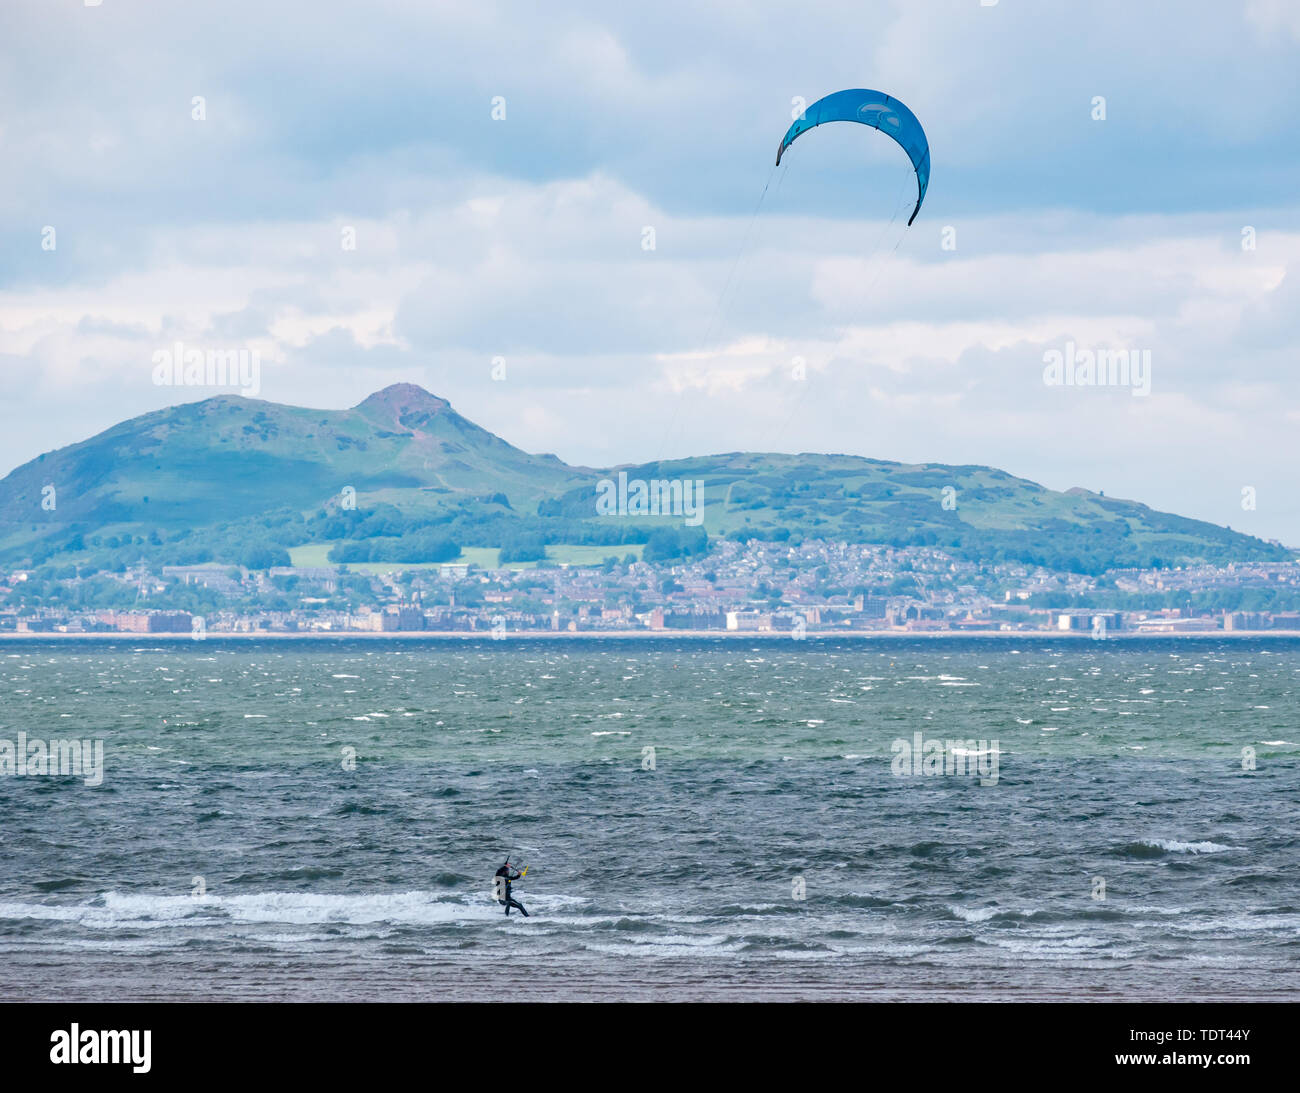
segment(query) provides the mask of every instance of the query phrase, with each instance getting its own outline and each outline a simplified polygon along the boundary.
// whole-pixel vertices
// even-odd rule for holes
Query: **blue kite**
[[[904,103],[882,92],[865,89],[847,89],[827,95],[808,107],[787,131],[778,150],[776,165],[780,165],[782,156],[796,138],[806,131],[828,122],[849,121],[868,125],[888,135],[906,151],[916,172],[919,196],[908,223],[909,227],[919,212],[927,190],[930,172],[930,154],[928,141],[919,120]]]

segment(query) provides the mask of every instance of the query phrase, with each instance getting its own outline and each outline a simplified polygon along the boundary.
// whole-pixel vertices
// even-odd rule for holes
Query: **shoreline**
[[[1084,643],[1128,642],[1156,639],[1232,640],[1270,638],[1300,639],[1300,630],[1165,631],[1145,632],[1129,631],[1109,632],[1104,639],[1094,639],[1089,631],[1013,631],[991,630],[944,631],[883,631],[805,632],[804,638],[794,638],[790,631],[673,630],[547,631],[511,631],[498,638],[489,631],[280,631],[234,632],[208,631],[199,639],[189,632],[0,632],[0,643],[20,644],[45,641],[162,641],[200,644],[211,641],[396,641],[447,640],[508,642],[515,641],[616,640],[747,640],[795,642],[801,644],[826,640],[876,641],[880,640],[931,641],[966,638],[1033,641],[1060,640]]]
[[[599,959],[547,958],[534,962],[542,975],[523,979],[509,991],[511,1000],[527,1002],[575,1001],[828,1002],[856,999],[883,1002],[1090,1002],[1094,1003],[1221,1002],[1282,1003],[1300,998],[1300,984],[1291,969],[1268,978],[1256,969],[1231,966],[1206,974],[1206,969],[1141,961],[1112,968],[1052,962],[1026,967],[1007,961],[980,961],[968,968],[909,965],[905,959],[853,957],[806,962],[779,958],[748,960],[730,970],[709,959],[629,957],[616,969]],[[495,969],[482,959],[403,955],[378,964],[355,952],[331,950],[316,960],[283,953],[272,969],[251,965],[249,958],[172,950],[142,956],[135,964],[96,954],[78,961],[61,954],[49,961],[60,974],[40,983],[11,969],[0,981],[5,998],[33,1002],[73,999],[87,1003],[117,1000],[156,1002],[254,1002],[323,1001],[373,1003],[386,1001],[459,1002],[481,1000]]]

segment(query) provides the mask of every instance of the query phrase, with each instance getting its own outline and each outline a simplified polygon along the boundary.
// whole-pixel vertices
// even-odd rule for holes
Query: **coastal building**
[[[1217,616],[1179,617],[1175,614],[1138,618],[1134,626],[1139,633],[1169,633],[1214,631],[1220,628],[1221,619]]]
[[[95,618],[118,632],[143,633],[190,633],[192,629],[192,616],[187,612],[157,611],[110,611],[99,611]]]
[[[729,631],[770,631],[772,627],[772,618],[771,614],[754,611],[732,611],[726,613],[726,626]]]

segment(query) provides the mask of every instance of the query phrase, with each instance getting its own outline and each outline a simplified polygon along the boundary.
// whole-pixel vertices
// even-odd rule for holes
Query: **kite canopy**
[[[849,89],[830,94],[807,107],[802,116],[792,124],[781,142],[776,161],[778,167],[783,155],[796,138],[806,131],[828,122],[849,121],[868,125],[890,136],[906,151],[916,172],[918,185],[918,199],[907,225],[912,223],[920,209],[927,190],[930,171],[930,158],[928,141],[920,122],[908,107],[898,100],[879,91],[863,89]]]

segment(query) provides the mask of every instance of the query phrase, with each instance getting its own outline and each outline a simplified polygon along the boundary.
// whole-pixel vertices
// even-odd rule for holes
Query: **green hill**
[[[559,543],[623,554],[627,544],[649,544],[647,558],[702,548],[704,535],[783,540],[822,539],[939,547],[974,561],[1018,560],[1086,573],[1124,566],[1289,558],[1291,552],[1247,535],[1080,490],[1056,492],[989,467],[901,464],[846,455],[732,453],[605,470],[568,466],[552,455],[530,455],[458,415],[448,403],[415,386],[403,383],[382,390],[348,411],[320,411],[228,396],[181,405],[131,419],[83,442],[38,457],[0,480],[0,560],[12,565],[92,561],[103,568],[144,557],[157,562],[249,562],[247,555],[286,562],[288,548],[334,543],[334,561],[438,561],[463,548],[502,548],[502,561],[541,556]],[[595,503],[598,482],[624,471],[630,480],[703,481],[703,527],[666,534],[661,529],[687,524],[681,517],[600,516]],[[54,508],[42,507],[52,485]]]

